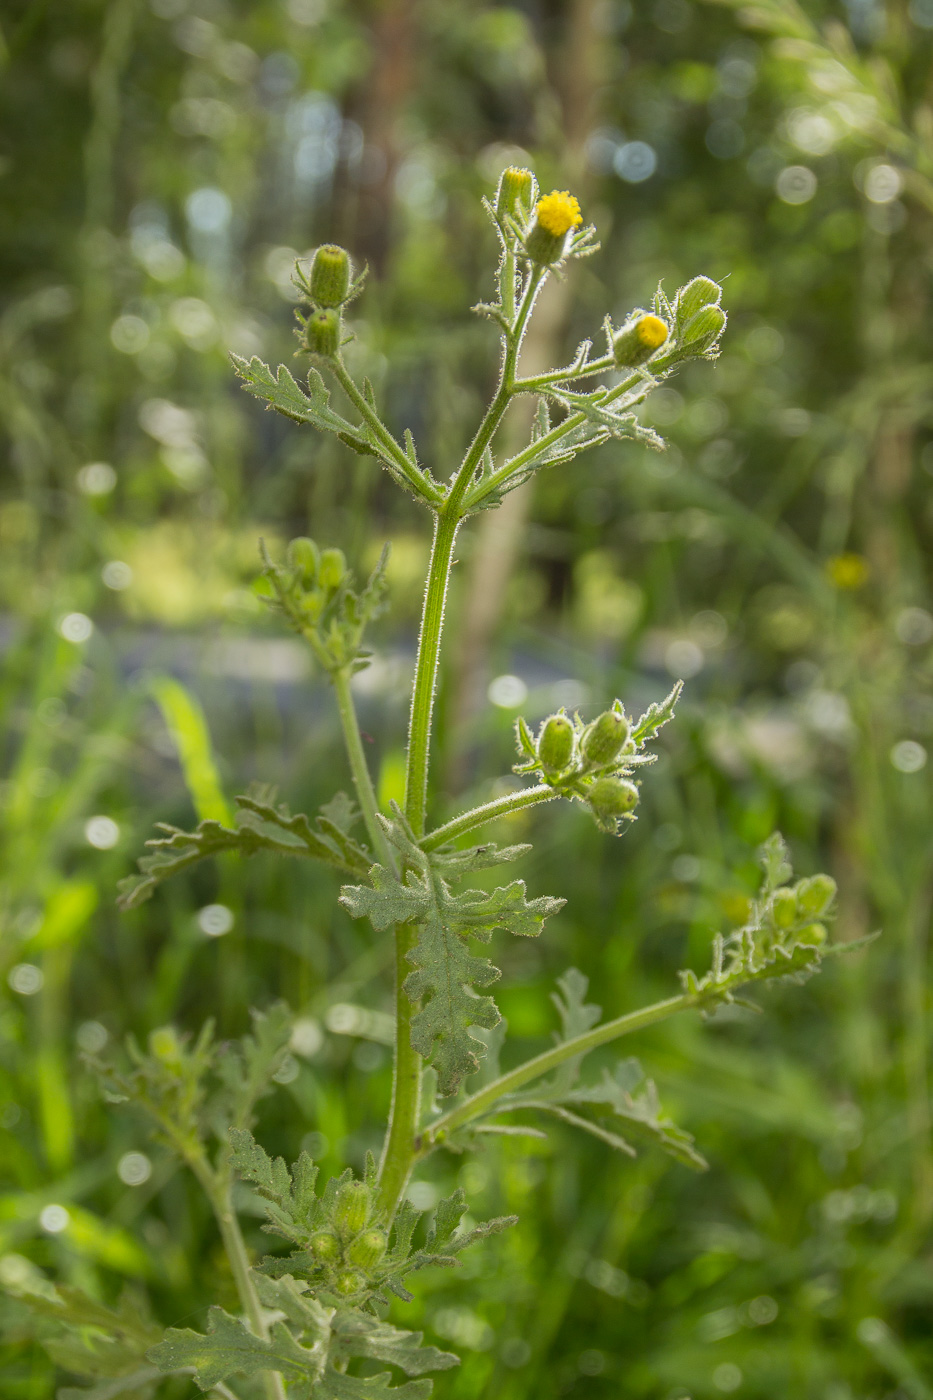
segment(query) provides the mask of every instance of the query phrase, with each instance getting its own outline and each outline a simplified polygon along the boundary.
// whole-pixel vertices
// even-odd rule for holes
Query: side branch
[[[501,1076],[432,1123],[423,1136],[421,1151],[423,1156],[452,1132],[488,1112],[498,1100],[556,1068],[566,1061],[585,1054],[614,1040],[660,1022],[682,1011],[699,1007],[709,998],[696,994],[684,993],[648,1007],[624,1015],[561,1043]]]
[[[466,812],[430,832],[420,844],[423,850],[429,852],[434,851],[451,841],[494,820],[535,805],[555,799],[562,794],[546,784],[507,794]]]

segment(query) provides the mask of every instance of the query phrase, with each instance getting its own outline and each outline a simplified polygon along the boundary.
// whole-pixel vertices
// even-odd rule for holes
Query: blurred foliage
[[[439,1381],[439,1396],[801,1397],[806,1400],[930,1397],[933,1387],[929,935],[933,889],[931,527],[933,335],[930,311],[933,9],[928,0],[760,0],[747,7],[676,0],[530,0],[522,6],[391,0],[78,0],[66,7],[10,0],[1,18],[0,395],[8,447],[0,491],[2,1006],[0,1025],[0,1281],[16,1287],[38,1267],[136,1318],[197,1319],[226,1273],[210,1208],[137,1120],[103,1103],[78,1057],[173,1021],[193,1031],[211,1014],[224,1037],[245,1031],[250,1007],[285,997],[299,1017],[292,1051],[260,1113],[263,1142],[291,1159],[305,1146],[329,1172],[364,1160],[387,1106],[389,971],[366,930],[337,907],[330,875],[272,857],[202,866],[129,915],[117,915],[113,891],[154,823],[218,815],[255,778],[275,781],[294,810],[310,810],[345,782],[328,695],[301,648],[268,622],[255,594],[259,547],[307,531],[369,570],[391,531],[391,613],[358,694],[385,801],[397,796],[405,700],[426,550],[421,519],[368,461],[263,412],[235,388],[227,352],[289,358],[293,256],[335,237],[372,267],[352,355],[437,472],[462,444],[491,375],[493,330],[461,309],[487,294],[491,238],[477,202],[504,163],[529,158],[543,181],[577,188],[605,251],[572,273],[572,307],[555,332],[566,355],[610,305],[615,316],[701,271],[725,281],[730,323],[722,358],[652,397],[652,423],[672,444],[664,456],[610,443],[578,469],[541,476],[488,658],[493,704],[451,732],[446,766],[480,798],[511,759],[512,705],[533,719],[566,702],[594,715],[613,694],[648,702],[684,676],[687,692],[634,829],[619,848],[571,811],[538,814],[531,886],[557,863],[568,903],[539,944],[510,950],[501,1000],[513,1033],[533,1051],[556,1027],[546,990],[571,962],[586,971],[608,1015],[668,993],[683,961],[703,966],[713,930],[743,923],[755,884],[754,845],[780,825],[802,874],[828,867],[840,883],[842,938],[884,927],[884,938],[754,1018],[737,1008],[702,1030],[690,1020],[642,1036],[637,1052],[712,1166],[699,1177],[649,1152],[632,1163],[558,1128],[550,1143],[499,1141],[477,1160],[435,1159],[414,1189],[420,1209],[462,1181],[485,1215],[516,1211],[522,1225],[478,1250],[398,1318],[466,1351],[464,1366]],[[10,1400],[44,1400],[72,1378],[36,1342],[21,1305],[6,1301],[3,1377]]]

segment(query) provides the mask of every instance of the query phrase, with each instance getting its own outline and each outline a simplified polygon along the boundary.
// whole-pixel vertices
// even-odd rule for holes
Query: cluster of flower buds
[[[791,941],[815,946],[821,946],[827,939],[827,929],[821,920],[831,908],[836,894],[836,883],[828,874],[819,874],[799,880],[794,886],[782,886],[774,890],[764,910],[764,922],[777,942]]]
[[[616,366],[621,370],[645,365],[651,373],[662,373],[685,360],[699,357],[714,358],[718,351],[718,343],[725,328],[727,317],[720,304],[722,288],[707,276],[698,276],[681,288],[672,304],[659,295],[655,312],[636,311],[612,338],[612,351]]]
[[[268,587],[262,598],[272,609],[282,615],[292,628],[307,639],[322,666],[331,674],[348,665],[355,671],[366,664],[369,653],[362,650],[362,639],[366,625],[381,612],[385,593],[385,571],[388,560],[388,546],[365,585],[357,591],[342,550],[335,548],[320,550],[313,540],[303,537],[291,541],[287,548],[285,564],[275,565],[263,548],[264,564],[263,577]]]
[[[295,272],[295,285],[312,304],[308,316],[296,313],[301,329],[298,334],[303,349],[323,359],[331,359],[336,356],[343,341],[342,313],[344,306],[357,295],[363,284],[365,272],[354,279],[350,255],[338,245],[323,245],[316,250],[307,273],[298,263]]]
[[[317,1284],[343,1298],[352,1299],[371,1291],[374,1281],[371,1273],[380,1264],[387,1250],[388,1240],[386,1232],[372,1222],[372,1195],[369,1187],[363,1181],[344,1181],[337,1190],[329,1228],[317,1230],[309,1240]]]
[[[555,267],[569,256],[592,251],[592,229],[582,229],[583,218],[578,200],[568,191],[555,190],[539,197],[537,183],[532,172],[524,168],[508,167],[500,178],[495,204],[496,218],[508,241],[514,240],[514,251],[541,268]]]
[[[638,787],[631,781],[630,772],[635,764],[646,761],[636,757],[636,746],[629,722],[620,703],[616,703],[590,724],[584,724],[577,715],[571,718],[562,710],[544,720],[535,739],[523,721],[519,720],[517,730],[519,750],[525,761],[514,768],[517,773],[538,772],[545,782],[568,797],[577,797],[588,803],[601,829],[617,833],[623,820],[632,820],[639,796]]]
[[[288,595],[288,600],[297,615],[312,623],[317,623],[322,617],[327,607],[337,596],[348,577],[346,558],[340,548],[328,548],[322,551],[311,538],[300,537],[291,541],[286,552],[286,569],[277,569],[277,599],[282,604],[284,592]]]

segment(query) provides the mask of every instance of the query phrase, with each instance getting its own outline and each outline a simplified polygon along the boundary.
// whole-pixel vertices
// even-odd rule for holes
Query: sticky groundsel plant
[[[239,1315],[211,1306],[205,1331],[159,1327],[127,1304],[117,1312],[24,1268],[15,1287],[58,1327],[48,1344],[60,1364],[94,1383],[67,1396],[151,1395],[165,1376],[187,1376],[219,1396],[356,1400],[386,1392],[413,1400],[432,1390],[426,1373],[455,1366],[458,1359],[384,1320],[390,1297],[409,1298],[405,1279],[422,1268],[455,1265],[462,1249],[516,1222],[504,1217],[461,1231],[467,1205],[462,1189],[440,1203],[426,1231],[405,1191],[418,1164],[436,1150],[470,1151],[488,1134],[538,1134],[548,1117],[560,1119],[631,1155],[636,1141],[663,1149],[688,1166],[705,1166],[689,1134],[670,1121],[633,1058],[588,1076],[589,1053],[685,1010],[711,1013],[761,981],[807,977],[828,953],[825,921],[835,886],[825,874],[793,883],[783,841],[775,834],[763,849],[763,883],[744,928],[714,939],[710,970],[681,973],[681,990],[662,1002],[601,1021],[581,973],[572,968],[559,979],[554,1001],[561,1025],[552,1048],[504,1073],[497,1067],[503,1027],[490,989],[501,974],[477,949],[498,930],[533,938],[564,901],[545,894],[529,898],[521,879],[485,891],[467,887],[471,873],[516,862],[531,848],[475,840],[485,826],[522,809],[562,799],[582,804],[608,836],[621,836],[636,816],[641,771],[654,760],[650,745],[673,714],[679,686],[635,720],[620,700],[590,722],[560,710],[533,730],[518,720],[516,772],[526,784],[431,829],[427,820],[433,707],[451,562],[460,526],[544,467],[569,464],[581,451],[612,438],[664,445],[635,415],[639,404],[685,361],[715,357],[726,320],[718,284],[700,275],[669,300],[661,290],[620,327],[604,322],[605,353],[584,342],[571,363],[536,376],[520,374],[521,344],[542,284],[596,247],[573,196],[561,191],[540,197],[530,171],[509,169],[487,209],[501,244],[495,300],[475,308],[497,325],[502,343],[498,388],[462,460],[449,477],[422,464],[410,432],[399,442],[381,418],[370,383],[357,384],[344,362],[345,308],[363,285],[342,248],[324,246],[295,278],[305,301],[298,336],[313,365],[301,385],[283,365],[275,375],[259,359],[233,361],[246,389],[279,413],[337,437],[377,461],[433,518],[433,540],[412,690],[404,804],[379,811],[354,710],[351,677],[367,664],[365,628],[384,606],[387,550],[364,586],[355,585],[341,551],[298,538],[279,562],[264,555],[267,602],[308,644],[334,689],[357,801],[340,794],[313,818],[292,814],[265,789],[240,797],[234,826],[205,820],[192,833],[165,826],[120,894],[125,908],[147,899],[159,882],[212,854],[269,852],[322,861],[342,874],[342,906],[395,944],[396,1034],[392,1100],[381,1158],[319,1185],[317,1168],[305,1153],[292,1165],[270,1157],[252,1135],[256,1102],[269,1090],[287,1052],[291,1026],[286,1007],[254,1014],[253,1030],[238,1043],[217,1045],[208,1025],[193,1043],[168,1028],[153,1033],[145,1051],[130,1041],[127,1064],[96,1064],[110,1099],[134,1104],[200,1183],[214,1212],[241,1303]],[[255,1263],[249,1259],[234,1207],[235,1182],[250,1185],[265,1204],[266,1230],[284,1247]],[[528,445],[503,460],[493,448],[508,405],[529,394],[537,405]],[[332,406],[327,380],[344,391],[348,417]]]

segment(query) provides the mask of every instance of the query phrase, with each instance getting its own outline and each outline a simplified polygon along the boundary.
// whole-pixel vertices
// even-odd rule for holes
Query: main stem
[[[505,338],[499,386],[437,515],[422,617],[412,697],[406,774],[405,815],[417,839],[425,832],[431,728],[445,607],[456,536],[463,516],[463,500],[474,473],[512,398],[517,359],[528,318],[546,270],[538,268],[531,271],[511,329]],[[394,1212],[416,1159],[416,1140],[420,1115],[421,1059],[411,1045],[410,1025],[416,1009],[403,990],[410,967],[407,958],[418,936],[413,925],[401,924],[396,927],[396,1036],[393,1093],[388,1130],[380,1168],[379,1204],[389,1216]]]
[[[416,836],[424,832],[431,725],[445,604],[459,516],[442,512],[437,518],[424,603],[412,699],[406,779],[405,814]],[[396,1034],[393,1091],[388,1131],[380,1167],[379,1205],[391,1216],[407,1184],[414,1158],[414,1144],[420,1117],[421,1060],[411,1043],[411,1020],[416,1009],[402,988],[411,968],[406,958],[417,938],[416,928],[408,923],[396,926]]]

